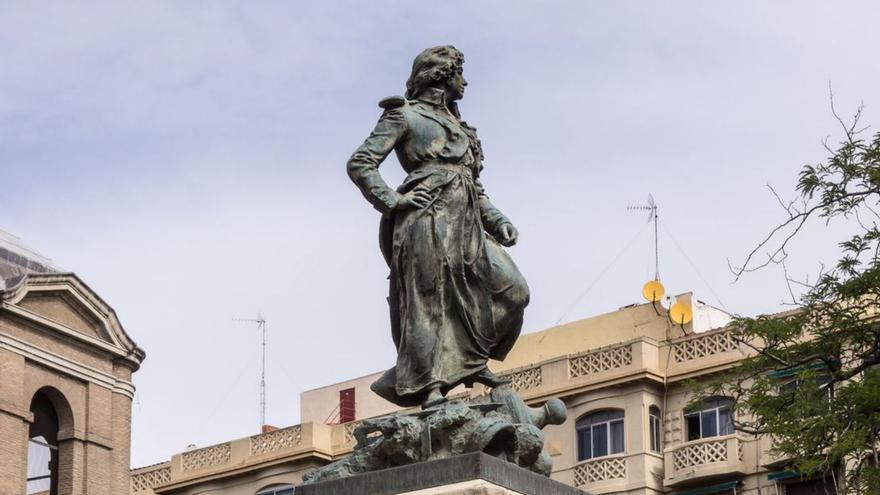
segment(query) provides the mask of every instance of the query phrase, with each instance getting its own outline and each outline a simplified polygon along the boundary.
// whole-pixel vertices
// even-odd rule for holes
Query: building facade
[[[505,361],[491,364],[493,371],[510,377],[513,386],[533,406],[557,396],[568,405],[568,418],[564,424],[545,428],[547,447],[553,458],[552,478],[595,494],[646,495],[669,494],[813,494],[818,485],[790,478],[783,467],[785,460],[772,457],[768,440],[734,432],[729,398],[718,397],[695,409],[689,407],[692,397],[686,382],[703,380],[736,364],[747,354],[725,328],[731,317],[685,294],[677,298],[692,305],[695,320],[683,326],[672,324],[662,307],[646,304],[629,306],[613,312],[522,336]],[[353,431],[363,419],[393,412],[396,407],[374,395],[368,388],[378,373],[301,393],[301,424],[173,455],[169,462],[133,470],[131,490],[133,494],[193,495],[202,494],[249,495],[289,494],[311,468],[348,454],[354,445]],[[486,392],[479,384],[472,389],[459,389],[452,394],[477,396]]]
[[[23,246],[16,238],[0,230],[0,440],[0,494],[95,495],[116,495],[128,491],[130,486],[130,439],[131,407],[134,391],[132,376],[144,358],[144,353],[127,335],[112,308],[74,274],[65,272],[40,255]]]

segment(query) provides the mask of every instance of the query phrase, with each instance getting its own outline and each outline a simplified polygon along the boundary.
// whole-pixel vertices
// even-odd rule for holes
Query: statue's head
[[[448,91],[449,96],[454,100],[460,99],[463,95],[464,87],[467,83],[462,76],[462,69],[464,61],[464,54],[451,45],[429,48],[421,52],[414,60],[411,75],[406,83],[406,98],[414,98],[425,89],[431,87],[440,88]]]

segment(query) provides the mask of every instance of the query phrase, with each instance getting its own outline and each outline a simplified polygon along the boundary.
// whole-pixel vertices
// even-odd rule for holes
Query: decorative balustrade
[[[673,346],[673,357],[675,362],[682,362],[701,358],[738,349],[738,345],[729,331],[720,331],[677,342]]]
[[[633,361],[633,356],[632,343],[627,345],[600,350],[569,358],[568,362],[569,366],[569,374],[571,378],[577,378],[630,365]]]
[[[607,458],[588,461],[576,466],[574,471],[575,485],[580,486],[598,482],[626,478],[626,458]]]
[[[356,439],[354,435],[355,430],[362,424],[362,421],[353,421],[344,424],[343,439],[343,443],[347,445],[356,443]]]
[[[302,444],[302,429],[300,425],[296,425],[291,427],[280,429],[250,437],[250,451],[252,455],[256,455],[270,453],[299,446]]]
[[[730,461],[729,439],[725,438],[715,440],[702,442],[683,446],[677,449],[673,453],[673,467],[674,471],[679,471],[707,464]],[[736,460],[741,460],[742,456],[742,451],[740,443],[736,441]]]
[[[149,490],[161,485],[171,482],[171,472],[170,468],[167,464],[158,466],[154,469],[132,474],[130,480],[130,491],[133,493]]]
[[[186,472],[203,469],[228,463],[231,457],[231,443],[225,443],[199,449],[182,453],[182,471]]]
[[[540,387],[543,383],[543,376],[541,366],[536,366],[505,374],[503,376],[511,381],[511,387],[514,391],[519,392],[534,388]]]

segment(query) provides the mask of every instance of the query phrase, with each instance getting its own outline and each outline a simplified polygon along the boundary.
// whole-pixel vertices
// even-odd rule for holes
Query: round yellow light
[[[651,280],[643,286],[642,294],[645,299],[650,302],[656,302],[662,299],[665,293],[665,289],[663,285],[657,280]]]
[[[670,319],[676,324],[683,325],[691,321],[693,316],[691,306],[684,302],[679,301],[672,305],[669,310]]]

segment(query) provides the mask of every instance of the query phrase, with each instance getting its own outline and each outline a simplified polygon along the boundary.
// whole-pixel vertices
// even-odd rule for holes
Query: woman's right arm
[[[366,198],[375,208],[384,214],[394,209],[400,201],[401,195],[387,185],[379,172],[378,167],[395,147],[397,143],[405,134],[407,130],[406,118],[401,107],[387,109],[382,115],[373,131],[365,141],[352,155],[347,164],[348,175]]]

